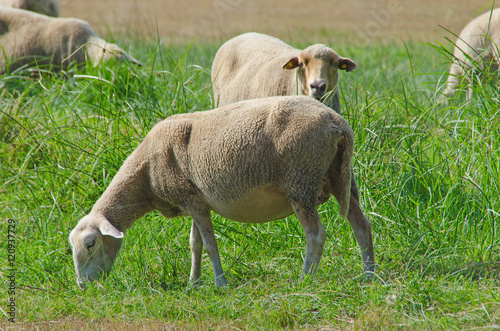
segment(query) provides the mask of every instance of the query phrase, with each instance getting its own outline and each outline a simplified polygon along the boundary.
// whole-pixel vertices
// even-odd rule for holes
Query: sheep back
[[[256,33],[246,33],[228,41],[218,50],[212,65],[212,76],[215,104],[224,105],[247,99],[260,98],[274,95],[278,96],[285,95],[297,95],[297,88],[294,71],[282,70],[283,65],[291,58],[298,55],[300,51],[273,37]],[[224,86],[224,93],[220,93],[220,86]]]
[[[152,204],[166,215],[172,216],[172,205],[184,214],[191,215],[208,208],[227,218],[244,222],[265,222],[282,218],[292,213],[290,200],[313,206],[325,202],[325,193],[333,193],[339,202],[342,216],[346,215],[349,207],[353,134],[351,129],[342,117],[329,108],[309,97],[272,97],[241,102],[210,111],[172,116],[155,126],[128,161],[148,160],[148,179],[154,196],[160,198]],[[328,185],[321,186],[326,180]]]

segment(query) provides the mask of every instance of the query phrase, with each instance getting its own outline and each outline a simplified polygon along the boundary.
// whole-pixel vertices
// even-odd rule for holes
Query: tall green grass
[[[230,285],[221,289],[215,287],[208,257],[204,255],[202,286],[193,287],[188,283],[190,263],[189,238],[190,218],[164,219],[157,211],[144,216],[127,232],[122,250],[109,278],[82,291],[77,287],[67,235],[103,192],[123,162],[157,121],[176,113],[211,109],[210,65],[218,45],[194,43],[186,46],[136,43],[133,55],[144,63],[144,68],[121,65],[88,69],[84,72],[33,75],[28,72],[0,78],[1,92],[0,117],[0,243],[7,237],[7,218],[17,220],[16,247],[17,321],[25,326],[64,329],[82,326],[89,329],[141,327],[160,328],[162,324],[181,329],[203,329],[352,328],[365,330],[382,329],[445,329],[498,328],[500,316],[499,273],[500,269],[499,178],[498,100],[494,96],[480,93],[470,100],[444,101],[440,95],[451,59],[428,45],[400,43],[388,46],[335,47],[336,51],[357,61],[359,69],[341,77],[343,115],[354,129],[356,141],[354,168],[360,189],[362,206],[373,226],[377,268],[374,283],[363,282],[359,249],[347,221],[339,217],[335,199],[319,207],[320,216],[329,234],[317,277],[298,282],[305,246],[304,233],[295,216],[267,224],[240,224],[212,215],[221,257]],[[7,249],[4,243],[0,252],[1,280],[0,307],[5,310],[7,299]],[[5,317],[0,323],[9,326]]]

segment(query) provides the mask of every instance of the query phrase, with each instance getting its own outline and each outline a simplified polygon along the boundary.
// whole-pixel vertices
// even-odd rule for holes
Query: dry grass
[[[304,2],[296,0],[260,0],[254,1],[232,0],[88,0],[84,1],[60,0],[62,12],[61,16],[73,16],[89,21],[99,33],[104,34],[108,31],[135,36],[147,36],[155,38],[157,31],[164,40],[173,41],[190,41],[196,38],[206,40],[222,40],[242,32],[257,31],[266,33],[286,39],[335,42],[343,41],[368,43],[374,41],[391,42],[397,40],[395,36],[407,40],[427,41],[442,40],[444,35],[449,35],[439,25],[457,33],[480,10],[490,2],[483,0],[445,0],[441,1],[429,0],[414,1],[410,0],[325,0]]]

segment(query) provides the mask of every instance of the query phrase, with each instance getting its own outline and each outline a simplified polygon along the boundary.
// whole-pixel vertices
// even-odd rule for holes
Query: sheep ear
[[[342,70],[346,70],[348,72],[352,71],[357,68],[357,64],[353,61],[348,58],[339,58],[338,63],[338,68]]]
[[[117,230],[106,218],[102,217],[99,221],[99,223],[98,227],[102,235],[105,235],[113,237],[119,239],[123,238],[124,236],[123,232]]]
[[[284,66],[283,64],[283,69],[294,69],[299,66],[299,61],[298,57],[292,57]]]

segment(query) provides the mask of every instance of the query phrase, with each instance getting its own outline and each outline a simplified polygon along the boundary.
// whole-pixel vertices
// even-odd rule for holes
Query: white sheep
[[[211,70],[215,105],[221,106],[242,100],[272,96],[289,95],[306,95],[321,101],[339,113],[342,111],[338,89],[338,70],[352,71],[357,67],[356,63],[349,59],[340,57],[336,52],[324,45],[318,44],[310,46],[304,50],[295,49],[278,39],[267,35],[256,33],[244,33],[224,43],[216,53]]]
[[[109,43],[97,36],[87,22],[72,18],[54,18],[28,11],[6,7],[0,7],[0,74],[4,74],[7,70],[11,72],[24,66],[47,66],[53,69],[66,69],[73,64],[81,65],[88,61],[95,66],[115,59],[128,61],[135,64],[140,65],[138,61],[126,53],[116,44]]]
[[[454,60],[451,66],[446,88],[444,94],[450,97],[455,97],[458,86],[465,80],[468,87],[467,97],[471,96],[473,80],[478,71],[485,73],[489,73],[496,74],[499,69],[500,59],[499,46],[498,42],[500,39],[500,8],[488,12],[481,15],[470,22],[463,28],[455,44],[454,53]]]
[[[339,203],[341,216],[348,218],[361,249],[364,270],[371,278],[374,268],[374,256],[370,223],[362,213],[357,198],[350,193],[353,146],[353,132],[342,117],[321,103],[308,96],[265,98],[240,102],[213,110],[172,116],[156,125],[137,148],[126,160],[108,187],[87,216],[83,217],[69,235],[78,283],[82,288],[87,281],[102,279],[109,273],[121,247],[125,231],[131,227],[136,219],[153,210],[158,210],[166,217],[191,216],[193,220],[190,241],[192,260],[190,279],[194,282],[201,277],[201,254],[204,245],[211,260],[217,287],[227,284],[221,264],[210,216],[211,210],[231,220],[248,223],[259,223],[282,219],[295,212],[306,234],[306,253],[302,270],[303,274],[314,273],[320,261],[326,236],[316,208],[333,194]]]
[[[60,13],[60,9],[59,4],[57,0],[0,0],[0,5],[15,8],[27,10],[35,12],[49,16],[58,17]]]

